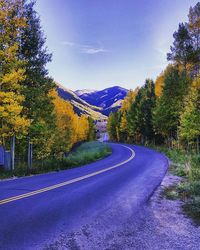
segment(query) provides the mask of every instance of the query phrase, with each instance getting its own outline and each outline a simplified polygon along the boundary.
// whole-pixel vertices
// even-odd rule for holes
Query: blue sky
[[[53,54],[53,58],[52,62],[48,64],[49,75],[64,86],[73,90],[80,89],[101,89],[117,85],[130,89],[143,85],[146,78],[155,78],[167,65],[166,55],[173,40],[173,32],[178,28],[178,23],[187,21],[189,7],[194,5],[199,1],[195,0],[56,0],[52,1],[48,0],[37,0],[36,8],[41,18],[41,23],[47,39],[47,45],[49,49]]]

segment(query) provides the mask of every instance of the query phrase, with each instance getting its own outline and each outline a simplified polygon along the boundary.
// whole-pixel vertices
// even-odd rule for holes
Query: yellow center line
[[[57,184],[44,188],[40,189],[20,195],[15,196],[1,200],[0,201],[0,205],[1,205],[18,200],[45,192],[59,188],[85,179],[98,175],[105,172],[109,171],[125,164],[132,160],[135,156],[135,152],[129,147],[122,145],[120,145],[130,150],[131,152],[131,156],[126,160],[113,166],[97,171],[83,176],[79,177]]]

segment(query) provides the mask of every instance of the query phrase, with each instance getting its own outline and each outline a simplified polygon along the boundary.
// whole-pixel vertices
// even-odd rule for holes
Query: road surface
[[[130,219],[130,224],[137,219],[137,213],[148,200],[151,195],[162,180],[166,172],[168,166],[168,162],[165,156],[152,150],[142,147],[110,143],[113,151],[112,155],[104,159],[88,165],[69,170],[35,176],[0,182],[0,249],[6,250],[7,249],[74,249],[99,249],[99,245],[95,245],[96,240],[100,241],[104,241],[106,250],[106,241],[110,233],[115,234],[119,227],[123,227],[123,222]],[[91,235],[94,242],[87,245],[87,238],[89,240]],[[87,235],[87,228],[90,227],[90,235]],[[63,245],[59,241],[64,241]]]

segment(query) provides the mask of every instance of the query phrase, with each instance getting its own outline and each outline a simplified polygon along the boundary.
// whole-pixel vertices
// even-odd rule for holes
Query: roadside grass
[[[170,162],[170,172],[175,175],[183,177],[186,177],[187,175],[188,170],[188,166],[187,164],[191,156],[186,154],[186,153],[180,150],[176,149],[170,149],[166,147],[154,146],[156,147],[152,147],[156,150],[163,153],[169,158]]]
[[[22,162],[22,163],[16,165],[16,167],[13,174],[10,171],[0,170],[0,179],[3,179],[8,178],[13,176],[13,175],[18,177],[36,174],[44,173],[53,171],[57,171],[69,169],[83,165],[91,163],[104,158],[110,155],[112,152],[111,148],[107,145],[103,143],[97,141],[93,141],[91,142],[87,142],[83,143],[65,157],[61,159],[51,158],[41,161],[35,161],[33,162],[33,166],[31,169],[27,169],[27,164]]]
[[[171,200],[175,200],[179,198],[178,191],[177,193],[176,185],[172,185],[168,187],[167,187],[162,191],[161,196]]]
[[[169,171],[173,174],[182,177],[182,181],[178,184],[167,187],[162,193],[165,198],[173,200],[180,199],[183,203],[182,207],[185,214],[191,217],[195,223],[195,224],[200,225],[200,156],[192,153],[188,154],[185,152],[180,150],[163,148],[156,148],[161,152],[165,153],[171,161],[170,167]]]

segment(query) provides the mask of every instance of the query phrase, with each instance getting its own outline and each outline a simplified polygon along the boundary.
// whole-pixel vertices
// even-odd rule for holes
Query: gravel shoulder
[[[200,249],[200,227],[196,227],[191,220],[184,215],[181,208],[182,202],[178,200],[170,200],[163,198],[162,193],[165,188],[181,181],[181,178],[168,173],[167,173],[161,184],[149,201],[138,213],[134,212],[126,221],[120,222],[120,226],[113,223],[108,224],[108,219],[100,216],[92,219],[91,223],[85,225],[77,231],[72,232],[67,235],[63,232],[58,239],[44,249],[69,249],[73,250],[90,249],[94,249],[118,250],[125,249],[154,250],[158,249],[177,250],[196,250]],[[93,231],[98,231],[99,233],[94,234]]]
[[[174,250],[178,249],[187,250],[196,250],[200,249],[200,228],[193,224],[191,219],[184,215],[181,206],[183,203],[179,200],[169,200],[163,197],[162,194],[163,190],[167,187],[178,184],[181,180],[181,178],[173,175],[168,172],[162,182],[159,188],[155,192],[151,198],[145,210],[146,211],[142,231],[137,233],[137,236],[133,239],[137,242],[141,242],[136,249],[167,249]],[[143,241],[140,240],[143,239]]]

